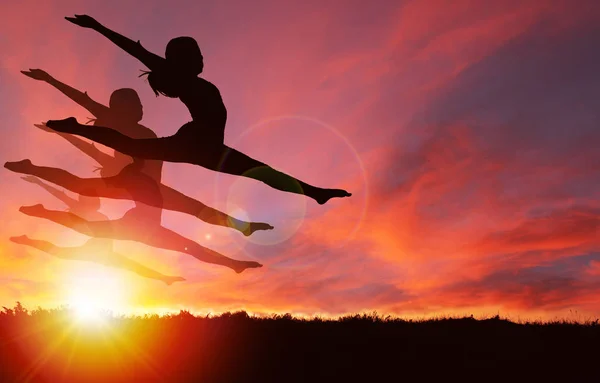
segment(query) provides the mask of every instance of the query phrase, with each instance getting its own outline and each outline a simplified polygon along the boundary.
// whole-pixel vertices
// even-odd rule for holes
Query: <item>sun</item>
[[[66,298],[67,304],[73,314],[73,318],[77,323],[88,324],[102,324],[109,314],[121,311],[126,308],[127,298],[127,287],[123,279],[119,273],[109,268],[96,265],[84,265],[82,264],[70,271],[65,282]]]
[[[102,323],[102,310],[94,305],[83,302],[84,303],[78,303],[73,306],[73,312],[74,318],[77,322],[81,323],[98,324]]]

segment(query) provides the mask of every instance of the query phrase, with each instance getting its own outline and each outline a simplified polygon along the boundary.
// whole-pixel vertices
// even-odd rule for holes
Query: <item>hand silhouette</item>
[[[47,82],[51,80],[53,78],[48,73],[43,70],[39,69],[31,69],[30,67],[29,71],[21,71],[21,73],[33,79]]]
[[[37,177],[28,175],[29,176],[24,176],[20,178],[23,179],[23,180],[34,184],[40,184],[41,182]]]
[[[93,18],[87,15],[75,15],[75,17],[66,17],[64,18],[72,23],[85,28],[89,28],[94,29],[100,26],[101,26],[101,24]]]

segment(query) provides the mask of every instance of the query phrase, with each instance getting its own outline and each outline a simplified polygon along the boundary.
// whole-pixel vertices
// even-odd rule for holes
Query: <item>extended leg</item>
[[[347,197],[352,195],[346,191],[339,189],[326,189],[313,186],[277,170],[234,149],[226,147],[220,162],[214,170],[229,174],[242,176],[258,180],[278,190],[292,193],[305,195],[314,199],[320,204],[324,204],[330,199],[336,197]]]
[[[32,239],[24,235],[16,237],[9,237],[12,242],[32,247],[44,252],[67,259],[74,259],[70,255],[64,254],[62,251],[66,249],[53,244],[47,241],[41,240]]]
[[[126,257],[114,252],[110,252],[110,254],[102,254],[94,252],[88,252],[88,246],[70,247],[59,247],[47,241],[28,238],[26,235],[16,237],[11,237],[10,240],[16,243],[26,245],[55,256],[62,259],[87,261],[111,267],[123,269],[137,274],[146,278],[159,280],[169,285],[178,281],[184,281],[184,278],[176,276],[168,276],[140,264]]]
[[[73,192],[83,195],[119,199],[130,199],[129,194],[125,190],[109,187],[104,178],[81,178],[70,173],[62,169],[50,167],[37,166],[32,164],[30,160],[26,159],[21,161],[11,162],[6,162],[4,167],[14,172],[31,175],[60,186]]]
[[[158,280],[170,285],[178,281],[185,281],[185,279],[179,276],[171,276],[165,275],[155,270],[149,268],[143,265],[120,254],[112,252],[101,259],[95,260],[91,257],[90,261],[103,264],[104,265],[129,271],[146,278]]]
[[[33,165],[29,159],[5,163],[5,168],[18,173],[32,175],[62,187],[75,193],[83,195],[126,200],[135,200],[159,208],[189,214],[211,224],[234,228],[247,236],[258,230],[269,230],[273,228],[270,224],[255,222],[247,222],[237,219],[204,204],[174,189],[163,184],[158,184],[160,197],[155,198],[154,193],[143,192],[138,193],[134,190],[135,186],[132,182],[123,182],[125,177],[117,176],[105,178],[81,178],[59,168],[47,167]],[[123,187],[128,185],[129,189]]]
[[[120,230],[115,230],[112,224],[112,221],[88,221],[74,214],[69,212],[50,210],[46,209],[43,205],[39,204],[31,206],[23,206],[18,210],[27,215],[43,218],[72,229],[88,236],[102,238],[125,239],[124,236],[128,235]]]
[[[145,243],[152,246],[167,249],[184,253],[191,255],[197,259],[204,262],[225,266],[230,268],[239,273],[243,272],[246,268],[253,268],[262,267],[260,263],[249,261],[242,261],[229,258],[214,251],[204,247],[191,240],[180,235],[164,227],[159,227],[153,236],[149,236]]]
[[[159,189],[163,199],[163,209],[177,211],[195,216],[205,222],[215,225],[234,228],[247,236],[251,235],[254,231],[261,230],[270,230],[274,227],[266,223],[254,222],[248,222],[231,217],[225,213],[208,206],[176,190],[165,185],[161,184]]]
[[[75,118],[71,117],[63,120],[49,120],[46,124],[47,127],[59,132],[78,135],[99,143],[129,156],[152,160],[160,160],[172,162],[182,162],[185,160],[181,157],[179,148],[171,144],[171,137],[140,139],[134,139],[123,134],[111,128],[95,126],[88,126],[79,124]]]
[[[42,240],[32,239],[25,235],[17,237],[11,237],[10,241],[32,247],[44,252],[65,260],[94,261],[90,258],[90,254],[95,255],[95,253],[89,251],[89,246],[84,245],[75,247],[65,247],[57,246],[50,242]],[[104,262],[98,261],[96,262],[101,264]]]
[[[47,121],[48,127],[57,131],[79,135],[114,149],[124,154],[145,159],[161,160],[171,162],[184,162],[191,163],[229,174],[243,176],[261,181],[278,190],[306,195],[314,199],[320,204],[324,204],[331,198],[352,196],[347,191],[339,189],[327,189],[315,187],[279,171],[236,150],[228,147],[221,161],[213,155],[208,155],[200,148],[194,147],[182,139],[183,135],[151,139],[133,139],[109,128],[94,126],[95,127],[84,126],[78,123],[75,118],[71,117],[64,120]]]
[[[41,204],[22,208],[19,210],[25,214],[47,219],[92,237],[137,241],[154,247],[186,253],[204,262],[226,266],[239,273],[248,268],[263,267],[259,263],[255,262],[234,260],[202,246],[172,231],[161,226],[153,227],[148,229],[154,230],[153,235],[148,235],[147,230],[140,230],[141,228],[130,227],[125,220],[103,221],[87,221],[71,213],[45,209]]]

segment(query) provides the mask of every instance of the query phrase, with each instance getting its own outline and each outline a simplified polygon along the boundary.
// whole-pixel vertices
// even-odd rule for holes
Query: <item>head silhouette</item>
[[[200,49],[196,41],[191,37],[182,36],[171,39],[167,45],[165,53],[166,65],[165,67],[146,72],[142,75],[148,75],[148,81],[156,96],[160,94],[174,98],[179,97],[182,88],[186,82],[202,73],[203,69],[203,57]]]
[[[136,91],[130,88],[121,88],[123,89],[118,89],[112,92],[109,102],[109,106],[112,112],[120,119],[125,122],[138,123],[143,118],[143,107]]]
[[[193,37],[181,36],[170,40],[166,47],[165,56],[168,66],[173,70],[177,70],[184,75],[196,76],[203,72],[203,57],[197,42]]]

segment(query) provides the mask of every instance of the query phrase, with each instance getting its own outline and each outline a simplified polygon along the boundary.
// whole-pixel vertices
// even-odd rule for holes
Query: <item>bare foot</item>
[[[40,216],[46,211],[45,207],[41,204],[35,204],[37,205],[27,206],[23,206],[18,210],[21,212],[27,215],[34,216]]]
[[[350,197],[352,194],[344,190],[340,189],[323,189],[315,198],[317,202],[321,205],[325,204],[327,202],[332,198],[339,198]]]
[[[255,231],[264,230],[271,230],[275,228],[271,225],[266,223],[260,223],[252,222],[244,229],[240,231],[246,236],[249,236],[255,232]]]
[[[252,261],[239,261],[233,268],[235,272],[239,274],[243,272],[245,269],[252,268],[261,268],[262,264]]]
[[[175,282],[183,281],[187,280],[185,278],[177,276],[168,276],[162,280],[169,286],[171,285]]]
[[[76,119],[77,118],[71,117],[61,120],[49,120],[46,122],[46,126],[51,129],[58,132],[65,133],[72,133],[79,124]]]
[[[28,159],[23,159],[25,160],[10,162],[6,162],[4,165],[5,168],[14,172],[22,173],[25,174],[29,174],[28,172],[30,171],[33,165],[31,161]]]
[[[26,236],[28,235],[20,235],[22,236],[18,236],[10,237],[9,240],[15,243],[20,244],[28,244],[30,239]]]

